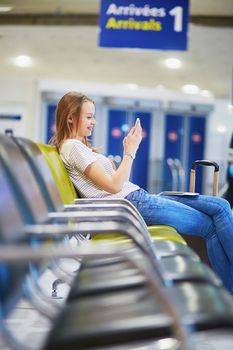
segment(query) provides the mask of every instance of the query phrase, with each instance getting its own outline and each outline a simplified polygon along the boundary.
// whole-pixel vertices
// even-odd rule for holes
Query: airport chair
[[[109,295],[103,296],[95,296],[88,300],[89,310],[85,309],[86,300],[80,300],[81,309],[77,310],[76,318],[81,319],[75,341],[78,337],[82,340],[77,343],[78,348],[82,348],[89,342],[96,344],[95,340],[103,337],[103,331],[106,331],[107,335],[105,339],[113,345],[117,344],[126,345],[130,342],[140,342],[140,344],[153,340],[154,344],[163,337],[171,335],[179,341],[182,341],[181,332],[182,328],[175,316],[174,308],[166,298],[163,290],[159,291],[158,281],[154,282],[154,278],[153,273],[148,272],[144,275],[147,277],[147,283],[139,289],[116,292]],[[45,258],[45,252],[49,258],[48,251],[42,250],[38,247],[31,252],[23,247],[23,249],[17,250],[17,257],[21,259],[21,263],[27,259],[37,260]],[[5,264],[10,261],[9,255],[15,256],[16,250],[9,245],[7,256],[0,248],[0,261],[6,259]],[[104,323],[100,316],[100,311],[108,312],[108,324]],[[71,304],[63,304],[62,309],[66,309],[66,315],[69,316]],[[5,328],[5,336],[12,344],[13,336],[9,337],[9,333]],[[87,320],[90,326],[88,328],[85,320],[87,310],[89,314],[89,319]],[[72,339],[66,335],[66,349]],[[30,347],[20,344],[19,349],[29,349]],[[53,330],[53,323],[57,320],[58,314],[55,319],[50,325]],[[92,253],[88,251],[87,254],[89,261]],[[1,318],[0,326],[3,331],[1,325],[6,323]],[[102,304],[101,311],[99,302],[102,297]],[[14,341],[14,350],[19,348],[15,345],[17,341]],[[97,316],[102,320],[96,323]],[[76,327],[76,320],[71,327]],[[71,251],[70,256],[74,256],[74,252]],[[85,257],[82,251],[80,256]],[[53,254],[58,256],[56,250]],[[95,259],[97,259],[96,253],[94,253]],[[14,259],[20,266],[20,261],[18,262]],[[127,260],[124,254],[124,260]],[[130,258],[131,263],[134,260]],[[86,333],[89,328],[89,334]],[[68,256],[66,251],[65,257]],[[91,336],[88,341],[87,337]],[[76,254],[80,254],[77,250]],[[64,257],[64,254],[59,255]],[[140,272],[142,273],[141,265]]]
[[[103,199],[91,199],[77,198],[77,193],[71,181],[63,163],[55,147],[49,145],[38,143],[39,148],[47,162],[53,175],[56,185],[64,204],[68,206],[68,207],[74,203],[78,204],[80,203],[83,205],[99,204],[103,205],[106,204],[110,205],[111,203],[128,205],[135,210],[137,209],[127,200]],[[166,238],[164,239],[173,240],[185,244],[185,242],[176,231],[174,228],[158,225],[160,226],[153,226],[149,227],[150,234],[157,240],[161,237],[161,239]],[[140,215],[138,211],[136,215]],[[143,222],[145,221],[141,218]]]
[[[122,338],[122,332],[127,332],[129,326],[124,321],[124,315],[120,315],[122,316],[119,330],[118,317],[122,305],[118,299],[127,298],[127,294],[106,295],[99,295],[82,297],[73,301],[68,304],[68,308],[63,309],[56,321],[55,326],[49,336],[44,350],[50,350],[57,349],[59,350],[96,348],[100,347],[102,349],[122,345],[123,340],[129,343],[135,335],[127,333],[126,338]],[[216,331],[226,329],[230,332],[232,331],[232,298],[225,291],[217,289],[205,284],[195,284],[188,282],[176,285],[169,289],[170,300],[175,301],[174,305],[178,314],[181,318],[183,324],[192,332],[214,330]],[[135,301],[139,309],[139,313],[144,317],[143,326],[147,328],[148,324],[144,313],[148,306],[152,312],[153,308],[151,304],[144,305],[143,300],[150,297],[140,289],[136,289],[139,293]],[[141,332],[148,337],[149,335],[140,328],[141,324],[137,324],[139,328],[135,327],[139,337],[141,337]],[[152,318],[152,338],[157,333],[153,327],[156,323],[156,319]],[[130,310],[126,307],[125,312],[137,312],[134,308]],[[109,307],[114,311],[111,315],[107,312]],[[162,336],[168,336],[164,331]]]
[[[73,202],[78,203],[86,204],[101,203],[103,206],[103,203],[111,203],[111,200],[97,199],[93,199],[75,198],[75,191],[74,187],[60,158],[55,147],[43,144],[37,144],[46,159],[51,170],[64,203],[68,204]],[[203,239],[195,236],[189,235],[179,235],[175,229],[171,227],[159,225],[155,225],[151,226],[148,226],[148,230],[153,239],[157,241],[159,240],[163,240],[163,236],[166,241],[171,241],[180,243],[187,244],[200,256],[202,260],[210,266],[205,246],[205,243]],[[95,239],[103,239],[102,235],[98,235]],[[63,190],[63,184],[66,183],[66,191]]]
[[[134,296],[137,307],[122,303],[122,298],[127,302],[129,297],[131,302],[132,294],[123,293],[123,290],[119,293],[114,292],[110,294],[96,293],[81,293],[73,299],[69,298],[68,308],[63,309],[56,321],[55,326],[49,336],[44,350],[53,349],[95,349],[99,347],[103,349],[113,346],[121,346],[124,342],[123,349],[127,348],[131,349],[130,344],[134,340],[134,348],[142,340],[144,336],[148,337],[152,340],[155,337],[156,331],[153,327],[156,322],[155,318],[151,318],[153,325],[149,326],[152,331],[152,335],[148,334],[148,320],[145,314],[147,307],[153,312],[153,307],[150,302],[150,296],[142,289],[137,287],[137,292]],[[232,325],[232,298],[226,291],[216,288],[205,283],[197,283],[185,282],[168,288],[170,300],[175,300],[174,304],[178,315],[187,329],[197,332],[200,330],[213,330],[224,329],[231,333]],[[127,314],[133,312],[134,316],[139,309],[140,316],[143,316],[143,327],[147,327],[142,330],[140,323],[134,324],[134,321],[129,323],[125,322],[124,312],[121,316],[120,327],[119,326],[119,314],[122,310],[122,304]],[[149,305],[142,302],[148,297]],[[226,317],[225,312],[228,312],[230,318]],[[80,280],[80,285],[81,291],[83,286]],[[221,306],[216,304],[221,300]],[[163,337],[167,333],[163,330]],[[97,274],[100,279],[102,274]],[[113,313],[109,313],[109,307]],[[137,334],[135,339],[135,330]],[[88,260],[86,263],[91,264]],[[83,267],[85,270],[85,262]]]
[[[45,345],[42,349],[71,349],[75,348],[79,349],[94,348],[99,345],[103,348],[106,346],[112,346],[121,345],[124,349],[147,344],[152,344],[156,347],[156,340],[174,335],[172,331],[171,317],[161,310],[161,301],[156,300],[156,295],[144,287],[135,291],[133,295],[128,291],[106,296],[100,295],[93,298],[85,297],[63,307],[60,314],[56,316],[56,319]],[[186,325],[193,329],[192,316],[196,327],[202,327],[202,329],[215,329],[215,331],[221,327],[230,331],[232,330],[232,308],[231,304],[224,295],[216,293],[215,289],[209,291],[205,297],[208,297],[208,308],[205,303],[198,309],[196,303],[189,303],[193,311],[188,315],[182,302],[182,310],[186,318]],[[184,290],[178,290],[179,294],[186,293],[186,298],[190,289],[193,291],[194,300],[200,302],[201,296],[196,289],[192,290],[192,285],[188,284]],[[34,249],[30,257],[32,259],[39,255]],[[212,322],[207,326],[207,315],[212,318]],[[15,249],[12,249],[12,256],[14,256],[16,251],[19,252],[19,246]],[[213,305],[216,305],[216,298],[218,301],[217,306],[212,310]],[[27,254],[23,252],[23,257],[27,259]],[[203,292],[203,288],[199,288],[199,292]],[[171,294],[174,298],[174,289]],[[2,260],[0,250],[0,262]],[[12,337],[10,341],[12,344]]]
[[[16,145],[13,141],[13,139],[9,138],[4,135],[0,135],[0,155],[2,158],[6,167],[8,168],[16,182],[21,189],[24,194],[26,200],[28,204],[28,209],[31,213],[31,221],[38,223],[44,222],[44,221],[49,219],[53,220],[57,222],[60,220],[66,223],[69,218],[69,220],[81,217],[83,216],[81,209],[75,212],[73,211],[65,212],[63,207],[63,211],[58,211],[60,204],[56,207],[48,206],[47,199],[44,195],[44,190],[42,193],[40,185],[37,178],[33,174],[29,164],[24,157]],[[31,200],[33,191],[36,198],[37,198],[37,202]],[[133,216],[128,209],[128,218],[133,220]],[[148,233],[146,239],[148,243],[151,243]],[[142,227],[142,225],[138,219],[137,224]],[[51,188],[51,182],[47,186]],[[113,209],[117,212],[117,206]],[[52,212],[48,209],[56,209]],[[99,213],[101,219],[100,213],[104,210],[100,210]],[[20,177],[19,174],[23,174]],[[110,214],[108,212],[108,217]],[[136,220],[133,221],[136,223]]]
[[[175,265],[174,264],[174,266],[175,266]],[[185,275],[184,274],[184,276],[185,276]]]
[[[69,204],[75,202],[76,204],[89,205],[89,208],[92,209],[91,205],[102,205],[102,207],[105,203],[108,205],[114,204],[123,205],[128,205],[136,211],[136,209],[129,201],[125,200],[111,200],[100,199],[102,200],[94,199],[83,199],[77,198],[77,194],[75,189],[72,183],[57,151],[55,147],[43,144],[37,144],[43,154],[54,177],[56,184],[64,203],[66,204],[66,207],[70,208],[74,207]],[[157,241],[162,240],[171,241],[179,243],[186,244],[185,240],[180,236],[174,228],[163,225],[154,225],[148,227],[148,231],[152,237],[152,239]],[[100,239],[104,239],[100,234],[94,238]],[[141,218],[141,219],[145,226],[144,219]],[[140,215],[137,211],[137,215],[140,216]],[[21,140],[21,146],[23,141]],[[182,248],[178,245],[181,250]],[[175,244],[173,244],[174,249]]]
[[[85,201],[85,207],[81,200],[81,205],[67,205],[64,207],[60,199],[58,191],[50,170],[47,163],[41,155],[40,151],[35,143],[27,139],[19,138],[13,138],[14,142],[18,145],[30,164],[37,181],[40,185],[41,189],[45,196],[49,211],[73,210],[78,209],[79,211],[88,209],[95,212],[99,209],[104,210],[115,208],[122,209],[127,212],[129,208],[135,210],[131,203],[125,200],[123,201],[107,201],[103,200],[92,203]],[[159,255],[164,254],[174,254],[179,253],[186,254],[191,254],[190,250],[186,245],[176,244],[175,239],[179,240],[180,237],[174,229],[170,227],[159,225],[146,228],[154,234],[153,239],[157,242],[157,252]],[[74,190],[70,192],[70,199],[73,196],[71,192],[75,193],[75,190],[70,180],[66,170],[58,154],[52,146],[43,145],[43,149],[47,159],[55,159],[56,163],[52,161],[55,165],[51,165],[55,177],[59,177],[59,184],[62,184],[60,194],[62,195],[63,187]],[[95,237],[100,239],[107,238],[99,235]],[[143,219],[140,220],[145,224]],[[66,191],[66,196],[67,194],[69,191]]]
[[[46,176],[47,188],[47,192],[49,192],[52,199],[54,203],[49,207],[58,210],[62,210],[62,204],[59,200],[59,194],[55,192],[59,189],[60,195],[64,203],[68,203],[70,204],[65,204],[65,208],[71,210],[75,207],[69,203],[73,203],[77,196],[76,190],[70,180],[66,170],[57,152],[54,147],[46,145],[40,144],[38,146],[41,150],[45,158],[49,163],[50,168],[53,174],[56,184],[55,188],[52,180],[51,182],[51,174],[49,173],[44,164],[42,164],[41,155],[42,154],[38,154],[38,150],[33,142],[18,137],[15,141],[27,155],[30,158],[31,155],[31,161],[36,160],[42,171]],[[161,236],[166,235],[166,238],[174,240],[180,241],[180,237],[177,233],[175,229],[169,227],[166,233],[166,227],[161,225],[154,227],[156,228],[150,227],[149,229],[151,233],[155,231],[156,240],[158,240]],[[136,209],[126,200],[107,200],[109,201],[102,200],[100,201],[92,199],[92,203],[105,205],[103,204],[115,204],[122,205],[120,204],[128,205],[134,210]],[[90,199],[87,201],[82,199],[77,203],[81,202],[83,204],[89,204]],[[161,231],[161,235],[159,235],[160,229]],[[185,242],[181,239],[182,243]],[[50,179],[48,182],[47,178]]]
[[[28,274],[28,262],[38,258],[38,253],[39,245],[31,249],[30,259],[27,262],[28,250],[23,249],[31,244],[28,233],[29,232],[36,234],[36,226],[32,226],[28,227],[23,224],[17,201],[17,187],[13,188],[9,182],[9,176],[4,167],[0,166],[0,185],[4,200],[1,201],[0,214],[0,235],[1,249],[5,244],[4,249],[0,250],[0,262],[1,294],[0,305],[1,309],[0,318],[1,331],[9,338],[9,333],[7,330],[4,320],[7,315],[12,309],[16,303],[20,288],[22,293],[22,285]],[[146,339],[145,334],[153,334],[149,327],[148,331],[146,326],[141,324],[145,316],[158,320],[162,314],[157,315],[152,313],[156,310],[161,308],[159,303],[153,310],[147,308],[142,315],[137,309],[137,305],[133,306],[136,297],[135,292],[130,296],[128,291],[116,296],[121,302],[117,304],[117,308],[121,306],[123,301],[122,311],[123,315],[131,324],[130,331],[128,328],[128,334],[132,335],[134,340],[138,338],[139,330],[138,323],[140,320],[141,326],[141,334],[142,340]],[[172,328],[172,324],[165,314],[165,319],[158,325],[154,324],[154,329],[164,333],[168,332]],[[151,298],[152,306],[154,298],[153,294],[145,286],[143,295],[147,295]],[[124,296],[128,293],[128,300],[132,300],[129,306],[125,305],[125,300]],[[22,251],[21,259],[21,263],[18,263],[15,257]],[[47,250],[47,258],[50,258],[50,253],[52,256],[52,251]],[[74,258],[74,251],[70,250],[70,256]],[[46,255],[42,254],[40,260],[44,259]],[[10,342],[13,343],[13,338],[10,336]],[[142,338],[142,330],[145,332]],[[14,340],[14,346],[18,343]],[[123,339],[126,333],[123,332]],[[7,249],[7,254],[3,254]],[[126,313],[126,307],[129,309]],[[135,308],[132,314],[132,308]],[[46,236],[46,232],[42,233]],[[5,262],[7,260],[10,265]],[[150,320],[149,325],[152,325]],[[154,333],[153,338],[156,337]]]
[[[23,204],[23,200],[22,196],[19,192],[17,186],[13,187],[15,189],[14,200],[9,194],[11,189],[5,183],[1,183],[1,188],[4,188],[5,192],[8,193],[8,203],[11,197],[11,202],[16,207],[15,203],[17,202],[21,204],[20,207],[20,213],[22,216],[22,208],[25,214],[27,208]],[[49,229],[52,230],[51,226],[41,225],[40,224],[38,228],[36,225],[28,225],[23,228],[38,238],[39,234],[40,240],[44,237],[46,237],[46,232],[49,232]],[[13,221],[15,222],[18,217],[17,226],[19,229],[24,223],[17,211],[16,213],[17,215],[13,212],[17,210],[14,208],[15,210],[11,209],[10,214],[17,218]],[[4,215],[2,210],[1,214],[4,216],[1,216],[1,226],[7,221],[5,225],[10,225],[11,221],[9,215],[9,210],[7,210],[8,216]],[[72,229],[72,227],[67,227],[63,228],[60,230],[55,227],[55,232],[57,231],[61,233],[62,231],[67,232],[73,232],[78,229]],[[112,224],[108,229],[108,222],[103,222],[108,231],[115,230]],[[101,226],[95,223],[92,229],[94,232],[98,230],[98,226]],[[119,227],[120,232],[128,228],[127,227],[123,228],[123,225],[120,225]],[[136,231],[132,236],[133,238],[138,235]],[[49,237],[53,237],[52,232],[48,233]],[[85,230],[86,233],[89,230],[90,224]],[[27,222],[28,219],[24,216],[24,220]],[[105,228],[101,228],[101,231],[104,231]],[[127,235],[130,236],[130,232],[127,232]],[[7,174],[8,178],[9,183],[9,174]],[[102,227],[104,226],[100,223],[99,223]],[[34,243],[32,240],[31,242],[33,245]],[[3,195],[1,198],[3,199]],[[3,169],[3,167],[0,168]],[[30,213],[29,216],[30,218]]]
[[[4,241],[5,245],[15,244],[16,246],[20,246],[28,240],[24,236],[18,235],[18,229],[20,233],[20,226],[16,226],[21,220],[20,214],[18,210],[16,202],[11,200],[11,196],[8,191],[9,187],[9,183],[7,175],[4,173],[3,168],[0,163],[0,187],[1,191],[0,202],[0,213],[1,217],[0,224],[0,242]],[[16,303],[20,294],[20,289],[23,282],[25,274],[29,271],[28,264],[24,264],[16,266],[13,270],[11,266],[9,267],[2,263],[0,263],[0,300],[2,305],[0,314],[5,315],[8,313],[11,307],[11,298],[14,298]],[[12,217],[12,211],[15,214]]]
[[[119,216],[119,212],[99,212],[94,216],[90,216],[88,212],[75,213],[77,221],[93,222],[95,227],[97,221],[101,220],[108,223],[111,229],[112,222],[121,220],[134,237],[138,245],[142,245],[148,255],[149,253],[155,265],[155,259],[156,261],[156,265],[160,270],[165,284],[170,285],[178,282],[190,280],[199,281],[207,281],[215,285],[219,285],[219,281],[216,279],[214,274],[198,261],[195,261],[188,256],[174,255],[172,259],[169,257],[162,257],[161,259],[157,259],[156,250],[152,249],[151,242],[147,236],[142,237],[141,233],[143,229],[138,222],[133,222],[123,211]],[[30,220],[34,223],[39,224],[45,224],[62,222],[67,224],[69,216],[66,214],[71,214],[72,220],[74,220],[73,213],[66,213],[62,220],[58,219],[60,215],[55,215],[56,220],[52,219],[49,215],[37,184],[33,176],[31,176],[31,172],[28,165],[23,157],[17,152],[17,148],[11,139],[4,137],[1,140],[0,145],[5,162],[8,164],[8,171],[12,173],[12,177],[19,187],[20,187],[27,202],[28,211],[31,211],[31,216]],[[90,288],[93,289],[97,288],[96,283],[92,283]],[[112,281],[112,288],[115,288],[115,281]],[[111,233],[114,230],[108,229],[107,234]],[[79,222],[78,229],[78,233],[81,230]],[[137,230],[137,236],[135,236],[135,227]],[[27,179],[26,187],[24,179]],[[21,176],[17,176],[21,171]],[[93,232],[90,228],[88,232]],[[132,234],[132,226],[134,230]],[[141,244],[144,240],[144,245]],[[68,276],[72,279],[73,276]],[[120,288],[123,286],[120,283]]]
[[[43,192],[50,212],[54,211],[73,210],[77,208],[81,209],[82,207],[75,205],[64,205],[60,198],[63,197],[64,202],[73,203],[77,195],[74,187],[70,180],[67,172],[58,154],[52,146],[44,145],[40,145],[50,150],[42,154],[35,143],[27,139],[19,138],[13,138],[14,142],[19,146],[29,162],[35,176]],[[103,200],[101,202],[96,200],[95,204],[102,204],[104,209],[107,209],[109,204],[116,205],[113,207],[117,209],[117,205],[128,205],[132,210],[136,209],[126,200],[115,200],[107,201]],[[44,157],[50,158],[50,160],[54,158],[57,162],[51,161],[56,164],[50,170],[46,161],[44,161]],[[95,206],[90,207],[86,206],[85,210],[89,208],[92,210]],[[55,183],[54,178],[56,176],[58,180]],[[60,183],[58,192],[58,181]],[[54,177],[51,174],[51,170],[52,170]],[[174,229],[169,228],[171,232]],[[84,203],[89,204],[85,202]]]
[[[27,217],[25,217],[25,224],[44,224],[53,226],[48,228],[56,231],[56,226],[60,230],[61,225],[58,225],[58,216],[55,220],[50,218],[44,201],[37,184],[32,175],[29,167],[23,157],[20,157],[20,153],[17,152],[17,148],[11,139],[4,137],[0,141],[1,154],[15,187],[21,192],[21,197],[18,201],[20,208],[27,213]],[[154,252],[151,247],[151,241],[147,238],[143,237],[139,223],[133,223],[130,221],[128,216],[112,211],[112,213],[98,212],[98,215],[93,216],[90,218],[89,212],[76,213],[76,217],[78,220],[78,226],[73,222],[68,225],[67,215],[65,215],[65,228],[63,228],[63,234],[76,233],[83,230],[80,226],[81,222],[93,222],[88,225],[88,230],[86,229],[85,233],[94,232],[98,232],[97,227],[98,227],[97,222],[101,223],[104,219],[104,225],[101,226],[100,232],[105,232],[111,234],[111,232],[121,232],[123,228],[117,230],[118,225],[116,224],[123,222],[125,226],[124,231],[127,227],[127,236],[131,237],[139,245],[144,243],[143,248],[147,254],[153,256],[153,261],[155,261],[155,257]],[[72,220],[74,221],[73,215],[71,215]],[[16,175],[20,173],[20,177]],[[115,220],[116,225],[113,224]],[[4,147],[3,144],[5,140]]]
[[[128,344],[138,342],[142,345],[146,341],[154,341],[158,338],[171,336],[172,332],[171,320],[161,309],[160,303],[152,292],[143,286],[139,289],[137,285],[136,290],[119,291],[106,295],[101,294],[87,295],[77,298],[63,307],[60,313],[56,315],[56,321],[46,343],[45,349],[70,349],[74,346],[78,349],[93,348],[98,345],[103,346],[121,344]],[[170,288],[171,300],[178,298],[180,302],[176,306],[184,320],[185,326],[194,329],[218,329],[222,327],[226,329],[232,329],[232,305],[225,291],[205,283],[184,283]],[[20,221],[20,216],[14,213],[20,210],[15,206],[9,191],[9,176],[3,173],[0,167],[1,189],[5,190],[0,212],[1,236],[6,239],[11,232],[12,256],[19,252],[20,246],[13,246],[13,239],[19,240],[17,235],[19,232],[24,242],[27,237],[23,236]],[[5,293],[7,289],[5,285],[11,278],[5,273],[6,278],[1,282],[1,294],[1,307],[5,306]],[[18,221],[6,220],[10,210],[11,218],[18,218]],[[36,255],[35,248],[29,258],[33,259]],[[190,302],[190,289],[192,293],[192,302]],[[8,299],[10,305],[14,304],[11,299]],[[5,255],[9,257],[10,253]],[[6,264],[4,266],[6,272]]]
[[[64,166],[55,148],[54,147],[42,144],[38,144],[46,159],[50,168],[54,175],[55,179],[57,178],[57,185],[59,190],[60,188],[60,193],[62,193],[62,183],[69,181],[69,189],[73,186],[71,182]],[[184,239],[187,239],[187,242],[191,242],[191,247],[194,247],[194,251],[199,253],[199,249],[196,248],[195,244],[198,244],[199,240],[198,238],[196,239],[191,236],[183,236],[181,240],[175,229],[171,227],[159,225],[155,225],[148,228],[148,232],[149,231],[153,239],[157,241],[161,240],[161,236],[165,235],[166,240],[166,244],[172,245],[170,241],[177,241],[180,243],[186,243]],[[103,206],[104,202],[110,203],[110,200],[86,199],[73,198],[75,201],[75,203],[79,203],[93,205],[91,204],[101,202]],[[69,199],[63,194],[64,202],[68,203],[72,197],[71,194]],[[200,255],[204,259],[203,261],[208,263],[206,256]],[[100,234],[95,238],[100,239],[104,239]],[[58,179],[58,172],[60,176]],[[54,168],[56,170],[54,173]],[[173,246],[175,245],[173,242]]]
[[[21,148],[25,152],[26,152],[30,162],[31,162],[35,169],[44,169],[44,173],[43,176],[38,176],[40,177],[44,177],[44,179],[49,179],[51,178],[51,174],[48,170],[42,159],[40,152],[38,152],[38,149],[36,145],[32,142],[28,140],[24,139],[16,139],[17,144],[19,144]],[[179,250],[175,247],[174,243],[166,241],[167,242],[163,242],[157,243],[156,247],[159,255],[169,255],[173,254],[173,255],[178,253],[181,254],[186,254],[190,255],[191,254],[187,247],[179,245]],[[47,180],[43,187],[45,187],[49,188],[51,193],[52,186],[53,187],[55,187],[52,181],[49,180],[47,185]],[[51,208],[49,209],[56,209],[55,204],[50,206]],[[38,159],[38,164],[34,164],[36,159]],[[174,263],[175,268],[178,268],[178,265]],[[55,197],[52,192],[50,197]],[[59,210],[62,206],[58,206]],[[179,260],[177,256],[175,259]],[[167,232],[168,227],[165,231]],[[109,207],[106,207],[106,211],[107,209]],[[43,182],[43,178],[42,181],[39,182]],[[191,262],[190,265],[192,265]],[[186,276],[185,273],[184,276]],[[161,252],[162,249],[162,254]],[[55,289],[54,287],[53,290]]]
[[[91,216],[83,211],[74,213],[55,213],[53,215],[47,211],[45,202],[38,187],[38,185],[31,173],[30,168],[24,158],[11,138],[1,135],[0,140],[1,153],[7,167],[18,187],[20,187],[27,202],[28,211],[31,211],[31,218],[36,224],[60,223],[67,223],[71,217],[72,221],[88,221],[97,222],[100,220],[107,222],[123,222],[128,226],[128,230],[132,232],[132,228],[137,229],[137,236],[135,235],[134,240],[145,249],[152,259],[157,260],[157,264],[163,272],[164,279],[165,283],[171,284],[176,281],[193,279],[196,280],[207,280],[216,285],[217,279],[213,273],[205,266],[198,261],[193,260],[191,255],[182,256],[180,253],[171,257],[165,256],[157,259],[156,250],[151,244],[150,236],[148,234],[147,230],[143,230],[143,228],[139,221],[135,221],[133,216],[131,218],[123,212],[115,211],[102,212],[98,211],[95,216]],[[168,264],[169,268],[169,273],[166,272]],[[22,176],[17,176],[20,171]],[[25,185],[25,179],[27,179],[27,183]],[[172,282],[169,277],[172,276]],[[109,230],[109,233],[113,230]]]
[[[17,196],[17,189],[11,186],[8,174],[5,170],[0,159],[0,189],[1,193],[0,200],[0,280],[0,335],[7,339],[13,349],[24,349],[12,336],[7,325],[7,319],[20,300],[24,298],[30,299],[36,307],[40,308],[41,312],[42,312],[44,305],[43,299],[39,301],[34,299],[29,288],[30,284],[30,271],[31,267],[28,261],[25,260],[20,263],[16,260],[14,250],[17,252],[31,241],[30,235],[24,234],[23,226],[22,215],[26,216],[28,213],[19,211],[18,203],[15,199]],[[54,315],[55,308],[52,307],[52,301],[48,304],[46,304],[47,311]],[[1,252],[6,253],[8,250],[7,256],[13,260],[8,263],[1,257]],[[12,247],[13,251],[8,252],[9,247]],[[43,268],[45,263],[43,258]]]
[[[161,324],[155,329],[157,317],[153,312],[157,311],[157,307],[152,308],[153,304],[147,303],[143,305],[141,297],[138,296],[138,286],[133,299],[131,295],[127,298],[135,301],[127,307],[121,301],[125,300],[123,292],[114,296],[110,295],[107,297],[114,301],[113,305],[116,305],[113,314],[109,317],[109,302],[106,303],[104,309],[99,309],[99,303],[100,299],[89,300],[83,306],[83,300],[77,299],[62,310],[61,316],[57,317],[57,321],[60,325],[64,332],[57,326],[56,326],[47,343],[47,349],[51,349],[54,347],[68,349],[77,341],[76,348],[89,348],[98,341],[100,346],[124,342],[152,340],[160,332],[165,336],[168,329]],[[184,314],[186,317],[186,323],[191,327],[210,329],[222,327],[232,328],[231,311],[231,304],[228,304],[227,293],[221,288],[217,288],[205,282],[194,283],[188,282],[169,287],[172,296],[175,289],[180,294],[187,298],[183,306]],[[191,290],[195,290],[195,301],[204,296],[204,301],[208,300],[208,307],[201,310],[196,307],[192,302],[190,305],[190,297],[187,292]],[[108,228],[107,223],[94,222],[95,229],[91,228],[94,232],[101,225],[100,231]],[[118,224],[116,231],[126,230],[129,235],[128,228],[123,222],[122,226]],[[90,228],[91,222],[87,223],[86,232],[80,222],[80,230],[86,233]],[[143,291],[142,295],[146,296],[146,301],[151,300],[149,291]],[[122,319],[126,320],[127,327],[119,327],[119,323]],[[46,226],[40,225],[39,230],[46,236]],[[99,297],[104,302],[107,298],[100,294]],[[216,306],[216,300],[221,301],[221,307]],[[227,315],[227,322],[223,320],[222,314]],[[96,331],[95,325],[98,318],[99,327]],[[34,230],[36,225],[31,225],[30,231]],[[93,309],[87,307],[92,302]],[[82,312],[77,314],[74,312],[81,309]],[[144,309],[150,313],[142,313]],[[91,309],[94,313],[89,317]],[[121,337],[113,336],[120,333]],[[9,181],[11,173],[7,174]],[[15,185],[15,191],[20,189]],[[90,296],[85,295],[84,298],[90,298]],[[119,309],[122,312],[119,318]],[[94,311],[95,300],[97,303]],[[144,323],[146,318],[149,323]],[[14,217],[12,210],[10,215]],[[137,236],[137,232],[131,236]],[[7,188],[4,183],[5,192]],[[160,311],[159,319],[162,317]],[[113,316],[113,323],[110,322]],[[147,338],[145,340],[145,334],[147,334]],[[144,322],[139,324],[140,320]],[[72,322],[75,317],[76,321]],[[37,229],[33,231],[39,232]],[[112,305],[110,302],[110,310]],[[188,309],[185,309],[185,304]],[[115,318],[118,314],[118,319]],[[6,207],[8,212],[8,205]],[[134,307],[136,302],[136,309]]]

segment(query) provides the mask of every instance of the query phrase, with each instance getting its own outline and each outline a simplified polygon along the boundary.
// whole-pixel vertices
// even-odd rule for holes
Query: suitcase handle
[[[193,162],[191,166],[190,179],[190,192],[195,192],[195,182],[196,168],[198,165],[205,166],[213,166],[214,168],[214,175],[213,190],[213,194],[215,197],[218,193],[218,181],[219,169],[219,165],[215,162],[207,160],[198,160],[194,162]]]
[[[207,160],[196,160],[196,161],[192,163],[191,169],[196,170],[194,169],[198,166],[196,165],[209,166],[214,166],[215,170],[213,171],[218,172],[219,170],[219,166],[216,162]]]

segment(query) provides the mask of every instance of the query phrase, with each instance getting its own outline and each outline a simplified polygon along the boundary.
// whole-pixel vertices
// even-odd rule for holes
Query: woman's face
[[[94,118],[95,112],[95,107],[93,103],[89,101],[87,101],[83,103],[81,110],[77,133],[76,138],[82,140],[84,136],[85,137],[89,137],[92,133],[94,127],[96,123],[95,116]]]

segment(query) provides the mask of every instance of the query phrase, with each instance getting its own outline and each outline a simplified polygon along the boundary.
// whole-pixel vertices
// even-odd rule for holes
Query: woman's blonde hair
[[[69,92],[62,97],[59,102],[56,109],[55,114],[55,132],[51,139],[50,139],[49,143],[53,144],[59,151],[63,142],[68,138],[72,137],[73,133],[77,131],[78,126],[80,118],[80,115],[83,103],[87,102],[91,102],[95,104],[93,100],[81,93],[75,92]],[[72,129],[69,121],[70,117],[75,118],[76,122]],[[91,145],[85,136],[82,141],[84,144],[91,148]]]

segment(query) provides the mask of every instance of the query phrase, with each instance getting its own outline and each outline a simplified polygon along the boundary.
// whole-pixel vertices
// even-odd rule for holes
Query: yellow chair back
[[[75,188],[70,179],[66,169],[59,155],[59,154],[54,146],[40,143],[37,143],[38,146],[48,164],[54,178],[57,187],[61,197],[64,204],[71,204],[75,201],[73,200],[78,197]]]

